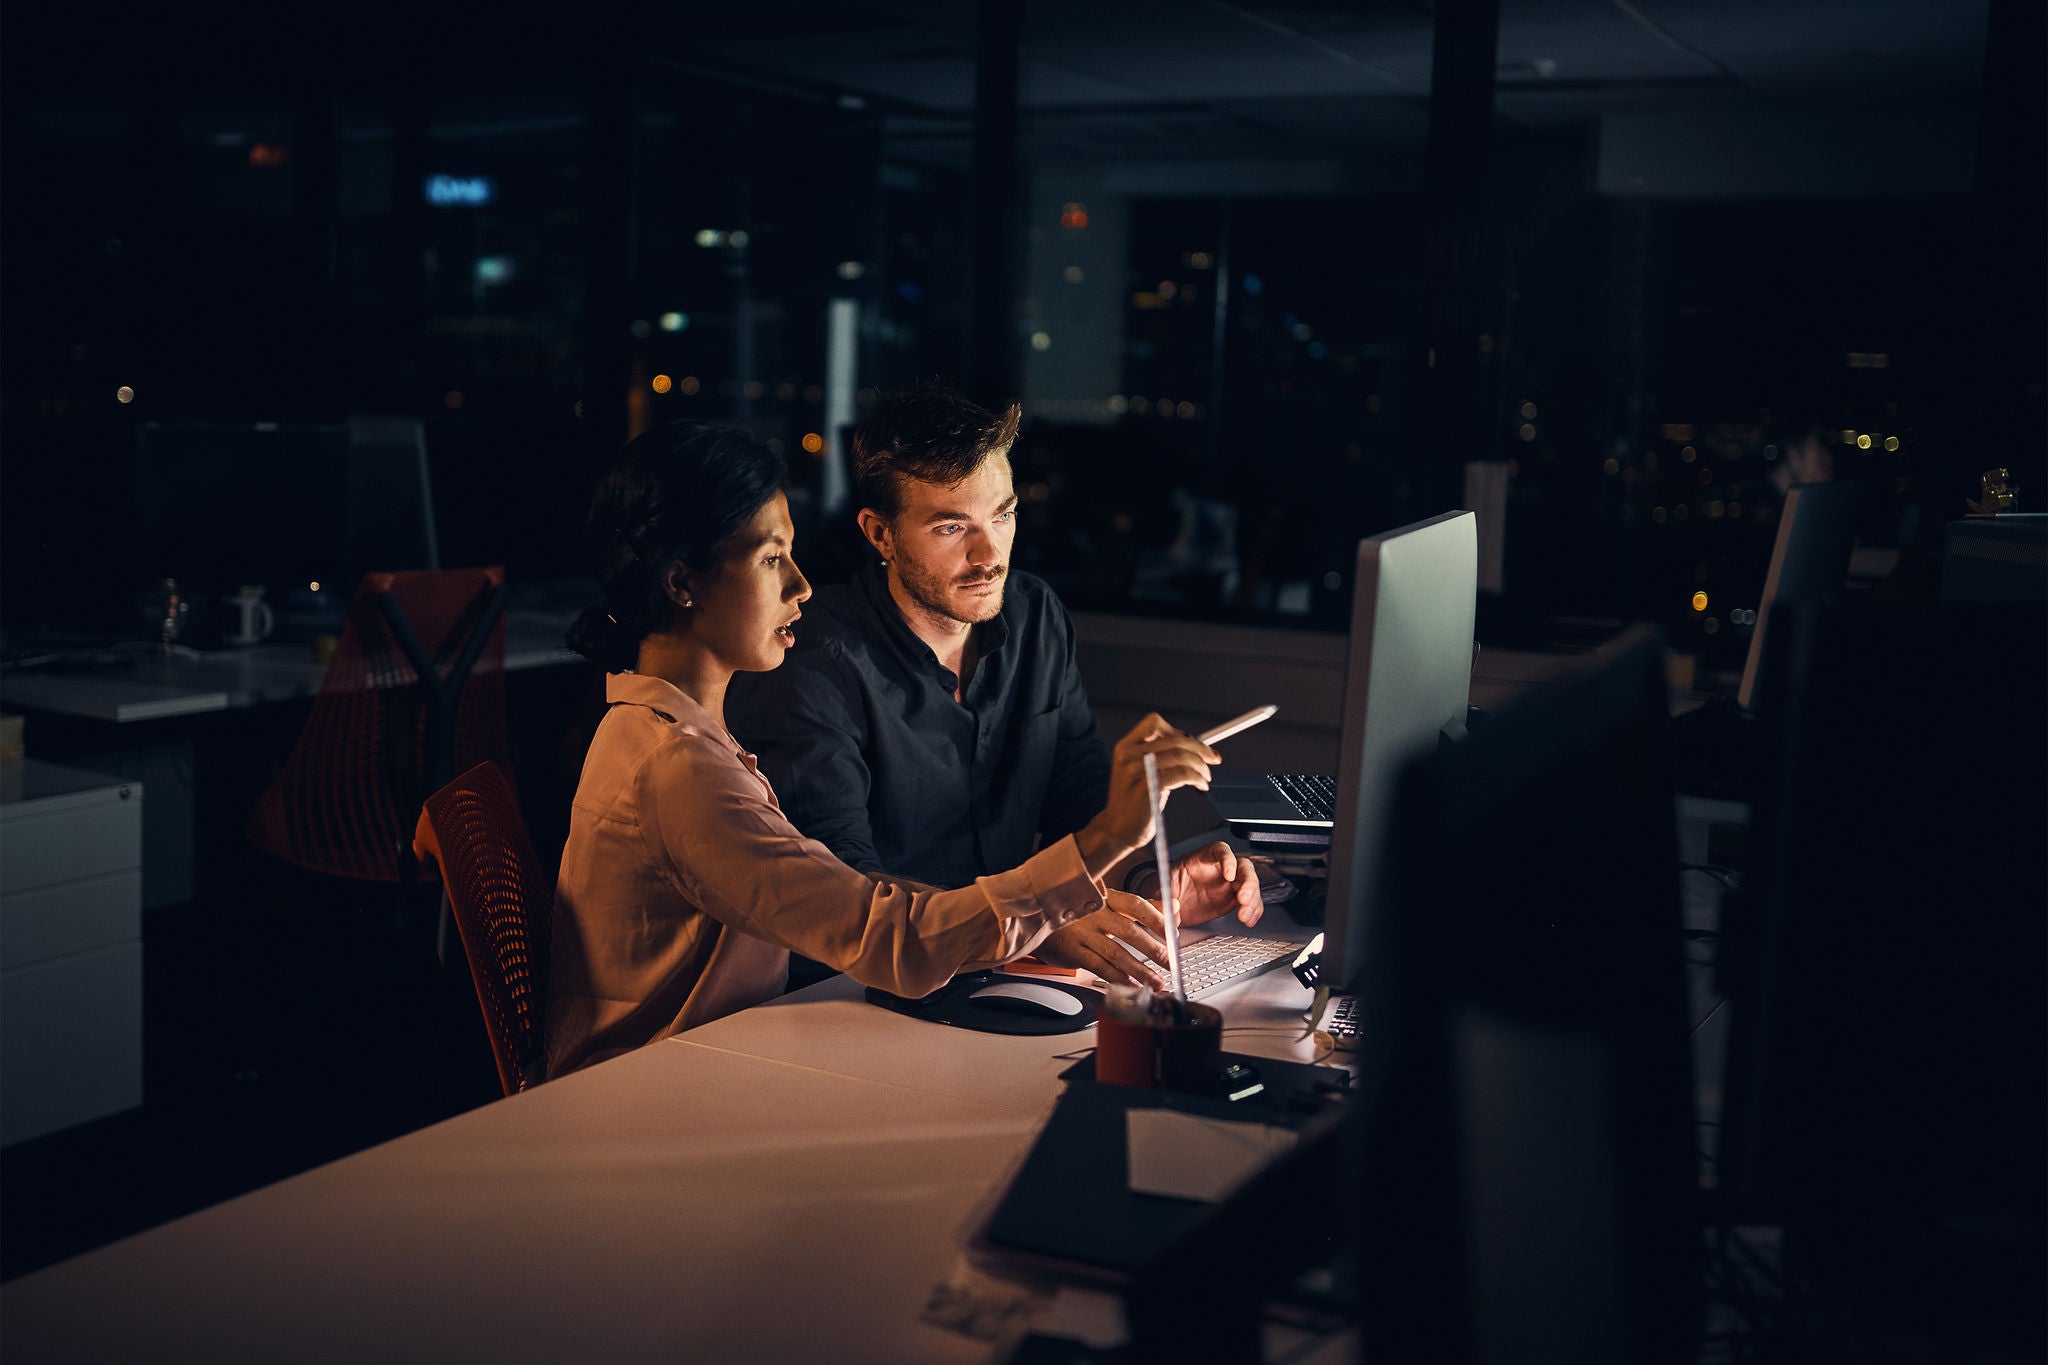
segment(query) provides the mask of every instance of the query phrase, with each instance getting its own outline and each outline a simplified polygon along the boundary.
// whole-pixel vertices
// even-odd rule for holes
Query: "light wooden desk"
[[[975,1213],[1026,1151],[1059,1092],[1057,1055],[1091,1045],[1092,1032],[1026,1039],[966,1033],[865,1006],[854,983],[839,977],[0,1287],[0,1356],[11,1361],[161,1359],[338,1361],[983,1361],[989,1347],[920,1322],[917,1312],[963,1248]],[[1299,1020],[1309,994],[1282,968],[1211,998],[1225,1011],[1228,1049],[1308,1060],[1307,1048],[1270,1027]]]
[[[843,976],[690,1031],[682,1037],[697,1046],[879,1082],[978,1105],[986,1112],[1040,1118],[1061,1089],[1058,1074],[1072,1063],[1062,1056],[1093,1047],[1093,1030],[1043,1039],[968,1032],[892,1015],[894,1026],[884,1032],[871,1016],[883,1012],[865,1002],[859,987]],[[1310,995],[1283,966],[1209,999],[1226,1010],[1224,1048],[1228,1051],[1295,1061],[1314,1060],[1312,1045],[1298,1038]],[[1269,908],[1258,934],[1306,943],[1315,931],[1300,929],[1277,908]]]

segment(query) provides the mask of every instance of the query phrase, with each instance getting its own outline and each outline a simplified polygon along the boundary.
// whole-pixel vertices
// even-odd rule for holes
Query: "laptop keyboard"
[[[1336,782],[1332,776],[1325,774],[1290,774],[1272,773],[1267,777],[1281,796],[1287,800],[1306,818],[1334,822],[1336,814]]]

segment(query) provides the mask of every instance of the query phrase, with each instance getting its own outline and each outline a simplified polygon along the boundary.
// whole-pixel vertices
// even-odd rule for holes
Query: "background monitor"
[[[338,425],[307,426],[272,423],[147,423],[138,428],[141,581],[171,577],[201,593],[230,593],[242,585],[302,586],[317,580],[350,590],[348,428]]]
[[[587,605],[591,569],[585,542],[587,516],[596,482],[616,451],[592,451],[590,432],[572,416],[491,416],[464,413],[438,416],[424,422],[424,440],[431,476],[439,559],[445,567],[504,565],[509,586],[522,595],[563,579],[574,587],[565,600]]]
[[[1756,710],[1773,614],[1789,604],[1814,601],[1843,587],[1857,532],[1859,489],[1853,482],[1796,485],[1787,493],[1736,700],[1744,710]]]
[[[347,421],[349,440],[350,565],[354,575],[375,572],[440,568],[432,490],[422,421],[410,416],[352,415]]]
[[[1366,945],[1365,925],[1376,887],[1394,783],[1404,764],[1436,747],[1443,737],[1462,738],[1470,690],[1477,583],[1476,517],[1469,511],[1454,511],[1359,542],[1338,769],[1338,801],[1332,834],[1323,963],[1326,976],[1340,989],[1357,975]]]

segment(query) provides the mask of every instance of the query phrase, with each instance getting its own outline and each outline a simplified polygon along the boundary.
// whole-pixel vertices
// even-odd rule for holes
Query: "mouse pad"
[[[1022,981],[1026,978],[1001,977],[991,971],[960,974],[937,991],[923,998],[905,998],[870,986],[865,992],[868,1002],[930,1022],[996,1034],[1043,1036],[1079,1032],[1095,1023],[1101,998],[1096,992],[1073,985],[1031,977],[1030,984],[1072,997],[1082,1008],[1075,1015],[1059,1016],[1023,1012],[970,999],[974,992],[1000,981]]]

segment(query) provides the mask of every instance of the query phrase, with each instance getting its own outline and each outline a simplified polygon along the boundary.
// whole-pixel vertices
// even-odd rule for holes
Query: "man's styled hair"
[[[1015,440],[1022,412],[1015,402],[999,415],[936,383],[922,383],[908,390],[885,393],[853,432],[853,471],[860,504],[890,519],[901,511],[902,480],[907,478],[948,487],[966,478],[989,456],[1005,451]]]

